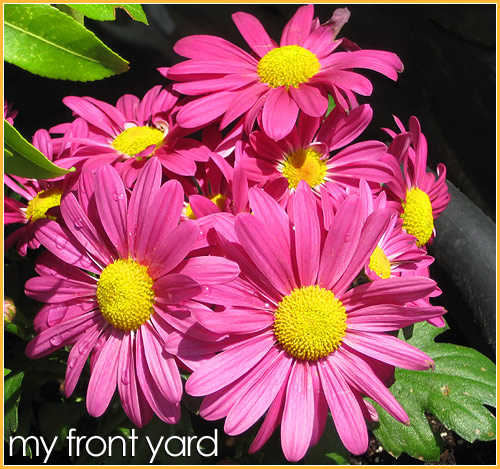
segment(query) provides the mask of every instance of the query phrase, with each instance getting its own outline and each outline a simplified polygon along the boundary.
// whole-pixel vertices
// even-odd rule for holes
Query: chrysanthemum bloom
[[[68,359],[65,386],[66,395],[71,396],[90,353],[90,377],[86,400],[88,412],[96,418],[105,412],[117,387],[124,411],[137,426],[143,426],[151,420],[153,413],[166,422],[175,423],[179,420],[182,386],[177,359],[191,370],[196,360],[172,355],[164,349],[171,336],[181,336],[193,347],[205,339],[205,352],[220,336],[197,324],[191,317],[191,310],[209,308],[191,299],[202,291],[205,283],[218,283],[233,279],[239,271],[235,263],[214,256],[184,260],[198,237],[198,225],[191,220],[179,224],[183,201],[182,188],[176,180],[161,185],[161,165],[154,158],[144,166],[129,200],[123,183],[115,169],[107,164],[99,167],[94,178],[89,172],[82,173],[77,199],[73,193],[66,194],[61,201],[61,214],[68,228],[46,219],[37,233],[38,239],[49,252],[44,252],[36,267],[40,276],[28,280],[25,290],[27,295],[47,304],[35,324],[40,333],[27,345],[26,354],[32,358],[42,357],[64,346],[72,346]],[[199,354],[197,360],[201,361],[207,357]],[[194,280],[201,275],[203,283]]]
[[[178,123],[185,127],[197,127],[222,117],[219,127],[223,128],[239,117],[244,115],[248,134],[261,110],[263,130],[271,138],[278,140],[286,136],[294,126],[299,110],[310,116],[317,117],[325,114],[328,106],[327,92],[333,95],[340,105],[349,107],[345,97],[349,99],[356,93],[369,96],[372,91],[371,81],[351,69],[358,68],[373,69],[396,81],[398,73],[404,66],[394,53],[372,50],[358,50],[351,52],[334,52],[342,41],[335,38],[342,21],[320,25],[318,20],[313,18],[314,5],[307,5],[299,8],[283,30],[279,45],[269,37],[261,23],[252,15],[240,11],[232,15],[233,21],[254,54],[250,54],[221,38],[207,35],[189,36],[178,41],[174,46],[175,52],[189,59],[168,69],[160,69],[168,78],[178,82],[173,88],[183,94],[197,98],[183,106],[178,115]]]
[[[266,415],[250,451],[259,450],[280,423],[283,452],[288,460],[297,461],[320,439],[329,408],[340,437],[348,450],[355,454],[363,453],[369,444],[365,418],[374,417],[374,408],[361,398],[366,395],[378,402],[399,421],[408,423],[407,415],[379,378],[393,365],[421,371],[434,365],[430,357],[387,332],[442,314],[442,307],[408,307],[407,302],[423,297],[435,288],[435,282],[427,278],[405,278],[393,277],[351,288],[351,283],[363,268],[389,222],[391,214],[386,210],[376,210],[363,223],[361,199],[356,196],[348,197],[338,211],[328,233],[322,224],[315,197],[306,183],[300,183],[294,200],[294,224],[276,201],[259,188],[252,188],[249,193],[253,214],[238,214],[234,225],[216,225],[224,255],[238,263],[242,272],[237,280],[210,290],[207,296],[227,304],[230,309],[222,313],[209,312],[195,313],[196,318],[206,327],[239,340],[193,372],[186,385],[186,392],[196,396],[207,396],[201,405],[200,416],[210,420],[226,417],[224,429],[228,435],[240,434]]]
[[[400,213],[403,220],[403,230],[417,238],[417,246],[424,246],[431,241],[435,234],[434,221],[447,206],[450,198],[446,182],[446,168],[444,164],[440,163],[437,168],[437,181],[434,173],[426,172],[427,166],[427,141],[421,130],[420,124],[417,118],[413,116],[409,120],[409,131],[411,135],[411,146],[404,151],[404,146],[397,146],[398,150],[394,154],[403,168],[402,171],[395,171],[395,178],[387,184],[387,191],[390,200],[395,201],[392,205],[396,207]],[[399,119],[395,120],[402,134],[407,132]],[[388,131],[393,138],[397,136],[394,132]]]
[[[10,233],[4,241],[4,249],[6,250],[15,245],[20,255],[26,256],[28,248],[37,249],[40,245],[35,235],[39,220],[49,218],[56,219],[62,194],[73,184],[72,176],[59,180],[42,180],[30,179],[14,176],[4,175],[4,182],[10,189],[24,198],[26,203],[4,195],[4,225],[21,224],[23,225]],[[33,145],[41,151],[49,160],[54,161],[54,156],[50,136],[46,130],[42,129],[36,132],[33,138]]]
[[[296,125],[288,136],[276,142],[260,131],[252,132],[249,137],[249,143],[245,145],[241,160],[250,181],[256,181],[285,206],[288,200],[298,187],[300,181],[305,181],[319,196],[322,191],[333,192],[339,188],[343,190],[349,187],[358,188],[360,179],[365,179],[375,191],[380,191],[381,184],[390,181],[393,177],[393,170],[387,159],[396,160],[393,156],[387,154],[387,147],[384,143],[376,141],[366,141],[347,146],[364,131],[369,124],[373,113],[371,107],[366,104],[355,108],[347,115],[336,107],[325,120],[301,114]],[[343,147],[335,154],[330,153]]]
[[[131,185],[149,157],[156,157],[167,170],[174,174],[191,176],[195,174],[197,161],[208,161],[210,151],[198,141],[185,136],[193,130],[187,131],[179,127],[175,119],[178,95],[160,86],[154,86],[141,100],[130,93],[119,98],[115,106],[90,97],[79,97],[69,96],[62,100],[78,117],[74,122],[58,125],[50,130],[54,133],[67,133],[59,142],[64,145],[71,141],[80,145],[69,159],[73,165],[83,162],[82,168],[95,168],[104,163],[113,163],[124,179],[127,186]]]

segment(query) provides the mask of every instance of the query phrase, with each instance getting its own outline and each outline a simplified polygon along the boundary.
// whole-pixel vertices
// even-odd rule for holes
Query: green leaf
[[[15,433],[18,427],[18,410],[21,394],[21,390],[20,390],[24,374],[23,372],[19,372],[15,373],[9,373],[4,382],[4,439],[7,441],[9,437]]]
[[[116,19],[116,8],[122,8],[129,14],[132,19],[148,24],[146,16],[140,4],[71,4],[71,8],[75,9],[90,19],[104,21],[112,21]]]
[[[480,440],[487,441],[495,439],[496,431],[496,419],[484,405],[495,407],[496,383],[494,363],[474,349],[447,343],[436,343],[434,338],[448,328],[437,328],[427,323],[415,324],[412,337],[408,342],[428,354],[435,362],[435,370],[417,371],[398,369],[395,374],[395,383],[390,390],[406,411],[410,419],[411,425],[406,427],[391,417],[376,404],[379,415],[379,424],[372,430],[385,449],[397,458],[404,452],[415,458],[426,461],[438,461],[443,443],[440,435],[432,433],[432,428],[426,417],[425,412],[432,414],[448,429],[453,431],[469,442]]]
[[[4,120],[4,145],[5,151],[4,156],[4,169],[5,173],[29,178],[46,179],[57,177],[66,174],[71,171],[59,167],[55,165],[38,150],[25,139],[21,135],[11,124]]]
[[[342,443],[333,423],[330,416],[329,416],[325,429],[319,441],[316,445],[309,449],[304,459],[306,465],[350,465],[350,454]]]
[[[6,61],[25,69],[32,73],[51,78],[84,81],[102,79],[128,70],[128,63],[102,43],[94,34],[70,16],[46,4],[4,4],[4,57]]]
[[[334,99],[331,95],[328,95],[328,105],[327,112],[325,116],[326,117],[332,112],[336,105]]]

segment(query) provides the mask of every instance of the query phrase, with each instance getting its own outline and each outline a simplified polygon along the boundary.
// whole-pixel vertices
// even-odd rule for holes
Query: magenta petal
[[[300,7],[286,25],[281,36],[280,46],[293,45],[297,45],[301,46],[307,38],[312,27],[314,11],[314,6],[311,4]]]
[[[302,458],[309,447],[313,429],[314,407],[314,392],[311,375],[308,362],[299,361],[295,361],[288,382],[286,399],[281,426],[281,442],[284,454],[287,460],[295,462]]]
[[[42,277],[35,277],[28,280],[25,286],[25,291],[26,295],[41,302],[58,303],[72,300],[76,298],[94,298],[96,294],[96,284],[82,282],[74,280],[57,277],[50,277],[44,276]]]
[[[310,371],[313,385],[314,397],[314,410],[313,427],[310,444],[308,445],[312,447],[318,443],[324,430],[328,415],[328,405],[323,392],[320,379],[318,372],[317,367],[310,367]]]
[[[236,233],[241,244],[252,261],[274,287],[284,295],[289,294],[296,286],[289,252],[285,252],[282,241],[276,237],[276,234],[269,231],[266,225],[258,218],[249,214],[240,214],[236,217],[235,226]]]
[[[409,424],[409,419],[403,408],[386,387],[375,374],[369,365],[356,355],[348,351],[346,347],[341,347],[332,358],[336,366],[348,382],[355,386],[361,393],[373,399],[392,415],[396,419],[402,423]]]
[[[71,396],[76,386],[81,373],[89,355],[103,330],[106,323],[103,319],[102,322],[94,324],[86,329],[72,348],[69,354],[64,388],[66,397]]]
[[[320,92],[318,88],[303,83],[297,88],[291,86],[289,89],[291,96],[301,110],[306,114],[313,117],[318,117],[322,116],[326,113],[328,106],[328,99]]]
[[[429,356],[413,346],[393,336],[381,333],[370,333],[358,331],[353,331],[347,333],[343,340],[345,344],[357,351],[388,364],[403,368],[415,370],[426,370],[434,367],[434,362]]]
[[[267,95],[262,114],[262,124],[264,132],[271,138],[276,141],[283,139],[291,132],[296,122],[299,109],[296,103],[290,96],[286,88],[283,86],[276,88],[272,88]]]
[[[230,333],[254,333],[262,330],[272,325],[274,321],[274,317],[272,313],[265,311],[253,310],[242,310],[238,309],[232,310],[227,310],[220,312],[216,312],[209,309],[207,311],[203,310],[196,310],[193,314],[196,320],[200,322],[203,326],[212,331],[223,334]]]
[[[301,285],[312,285],[316,280],[319,267],[319,257],[321,242],[321,237],[316,197],[308,185],[302,180],[298,186],[293,202],[295,233],[295,246],[298,271]]]
[[[269,36],[262,25],[259,20],[252,15],[242,12],[237,12],[232,15],[233,21],[245,40],[254,52],[260,57],[262,57],[275,47],[275,43]]]
[[[190,277],[182,274],[172,273],[173,274],[168,274],[156,280],[154,284],[155,294],[155,300],[159,303],[169,304],[174,305],[192,298],[201,293],[202,289],[200,285]]]
[[[179,273],[190,277],[200,285],[215,285],[229,282],[237,278],[240,271],[238,264],[226,258],[209,255],[211,256],[188,258],[180,264],[176,270]]]
[[[219,117],[227,111],[234,98],[234,94],[231,92],[217,92],[194,100],[184,105],[177,115],[177,123],[183,127],[190,128],[199,127],[205,125]]]
[[[190,394],[196,396],[201,396],[209,394],[218,390],[231,383],[247,372],[265,356],[268,351],[274,344],[274,336],[272,332],[265,332],[242,342],[238,345],[215,356],[207,365],[196,370],[189,378],[186,384],[186,391]]]
[[[362,454],[368,449],[368,433],[365,421],[361,410],[353,391],[342,376],[331,365],[327,359],[325,362],[318,363],[317,367],[327,402],[329,407],[339,436],[347,450],[356,455]]]
[[[118,379],[118,389],[122,406],[125,412],[135,425],[140,428],[147,424],[152,418],[152,413],[151,409],[143,397],[142,393],[137,381],[134,356],[135,342],[133,334],[129,332],[123,336],[122,342],[118,359],[118,367],[117,371]]]
[[[189,197],[189,203],[195,217],[198,219],[211,214],[220,213],[219,207],[212,201],[208,198],[204,196],[198,194],[194,194]]]
[[[109,328],[107,334],[104,344],[100,350],[98,357],[92,368],[87,392],[86,403],[89,414],[95,417],[100,417],[106,410],[114,394],[117,384],[118,360],[124,333],[114,328]]]
[[[127,197],[123,183],[116,170],[112,167],[107,165],[103,165],[98,168],[96,172],[96,182],[95,193],[98,210],[102,224],[111,242],[115,247],[122,258],[128,258],[129,253],[127,239],[126,228]]]

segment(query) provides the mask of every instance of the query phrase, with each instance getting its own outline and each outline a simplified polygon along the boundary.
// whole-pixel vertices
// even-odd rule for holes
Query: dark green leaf
[[[9,373],[4,382],[4,439],[6,440],[15,433],[18,427],[18,408],[21,395],[21,390],[20,390],[24,374],[23,372],[18,372],[16,373]]]
[[[27,141],[21,135],[11,124],[4,120],[4,144],[5,148],[4,169],[5,173],[29,178],[46,179],[57,177],[71,172],[55,165],[38,150]]]
[[[130,15],[132,19],[148,24],[146,16],[140,4],[70,4],[73,9],[77,10],[90,19],[104,21],[112,21],[116,19],[116,8],[122,8]]]
[[[495,417],[484,405],[495,406],[496,394],[495,366],[488,358],[471,348],[451,344],[434,342],[434,338],[446,329],[433,327],[427,323],[415,324],[412,338],[408,342],[428,354],[435,362],[435,370],[417,371],[398,369],[395,374],[396,382],[391,388],[391,392],[401,404],[410,418],[411,425],[407,427],[397,422],[378,406],[380,422],[374,433],[386,450],[397,457],[404,452],[416,458],[427,461],[438,461],[443,443],[441,437],[433,432],[424,412],[428,412],[433,415],[448,428],[471,443],[476,439],[486,441],[495,439],[496,431]]]
[[[70,16],[46,4],[5,4],[4,9],[4,56],[5,60],[33,73],[50,78],[84,81],[102,79],[128,70],[128,63],[102,43],[94,34]]]

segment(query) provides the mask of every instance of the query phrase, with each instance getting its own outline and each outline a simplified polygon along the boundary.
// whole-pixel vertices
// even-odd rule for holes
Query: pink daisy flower
[[[26,202],[21,201],[4,195],[4,225],[21,224],[22,226],[11,232],[4,241],[4,250],[8,249],[15,245],[18,252],[21,256],[26,256],[28,248],[37,249],[40,245],[35,236],[39,221],[48,218],[57,219],[62,194],[71,187],[75,179],[70,175],[62,180],[45,180],[29,179],[11,175],[4,175],[4,184],[14,192],[20,195]],[[43,129],[39,129],[33,137],[33,145],[41,151],[49,160],[54,161],[57,157],[53,150],[52,143],[49,133]]]
[[[219,333],[227,333],[235,342],[195,371],[187,381],[186,392],[196,396],[207,396],[201,406],[200,415],[210,421],[226,417],[224,429],[227,434],[236,435],[246,431],[265,414],[264,420],[249,451],[257,451],[281,423],[281,446],[288,461],[297,461],[303,457],[309,447],[317,443],[323,431],[329,409],[340,437],[348,450],[355,454],[365,453],[368,445],[368,434],[365,419],[374,419],[376,412],[362,397],[369,396],[400,421],[408,424],[408,417],[382,381],[395,366],[418,370],[428,369],[433,363],[429,356],[387,332],[442,314],[442,307],[408,307],[408,302],[424,297],[434,290],[435,282],[427,278],[409,278],[393,277],[351,288],[352,281],[363,268],[389,223],[391,214],[386,210],[376,210],[364,221],[362,217],[362,199],[354,195],[346,199],[337,212],[329,231],[323,226],[315,197],[306,183],[300,183],[294,201],[294,223],[274,199],[258,188],[249,191],[252,214],[238,214],[234,224],[216,223],[224,256],[239,263],[241,276],[233,282],[211,289],[206,295],[226,303],[228,308],[225,312],[198,312],[194,315],[205,327]]]
[[[115,106],[90,97],[79,97],[69,96],[62,100],[78,117],[74,122],[58,125],[50,130],[54,133],[63,133],[67,135],[58,140],[61,145],[76,143],[80,146],[69,157],[71,164],[93,169],[104,163],[113,163],[124,179],[127,186],[131,185],[149,157],[157,157],[166,170],[174,174],[191,176],[195,174],[197,161],[208,161],[210,151],[198,141],[185,136],[193,130],[187,131],[179,127],[174,116],[177,111],[177,95],[157,85],[147,92],[142,99],[130,94],[120,97]]]
[[[433,172],[426,172],[427,166],[427,141],[421,130],[420,124],[417,118],[412,116],[409,121],[409,133],[411,137],[411,146],[401,145],[391,145],[390,150],[399,161],[398,166],[402,163],[403,170],[395,169],[395,178],[387,184],[387,192],[392,205],[398,210],[403,221],[403,230],[417,238],[417,246],[424,246],[431,241],[435,235],[434,221],[447,206],[450,198],[446,182],[446,168],[444,164],[439,164],[437,168],[437,180]],[[395,118],[402,135],[407,132],[400,120]],[[398,135],[394,132],[386,130],[396,141]]]
[[[178,82],[174,87],[176,91],[195,98],[183,106],[178,115],[178,123],[185,127],[197,127],[222,117],[219,127],[223,128],[244,114],[246,130],[250,130],[261,111],[263,131],[274,140],[281,140],[293,129],[299,110],[312,117],[324,116],[328,106],[327,93],[331,93],[342,107],[350,107],[345,97],[349,99],[356,93],[363,95],[371,95],[372,85],[368,79],[351,70],[355,68],[365,68],[377,71],[395,80],[404,66],[394,53],[372,50],[358,50],[351,52],[334,52],[343,41],[334,39],[342,23],[335,15],[331,22],[321,26],[314,16],[314,5],[307,5],[299,8],[283,30],[279,45],[269,37],[261,23],[253,16],[243,12],[234,13],[231,18],[254,54],[249,53],[221,38],[205,35],[189,36],[178,41],[173,47],[176,53],[189,59],[170,68],[160,70],[168,78]]]
[[[198,235],[197,223],[191,220],[179,224],[183,201],[182,188],[176,180],[161,185],[161,166],[156,158],[145,164],[128,201],[126,189],[116,170],[107,164],[99,167],[94,178],[89,171],[81,174],[78,198],[72,193],[65,194],[61,202],[61,213],[67,228],[51,220],[44,220],[37,233],[37,238],[48,251],[43,253],[35,267],[40,276],[28,280],[25,289],[27,295],[47,304],[38,315],[35,326],[39,333],[27,346],[26,353],[31,358],[42,357],[62,347],[72,346],[68,359],[65,384],[66,396],[72,395],[85,363],[90,355],[90,377],[86,400],[88,412],[96,418],[105,412],[117,388],[125,412],[139,428],[149,422],[154,414],[167,423],[176,423],[180,416],[180,402],[183,391],[178,362],[190,370],[207,358],[202,353],[195,359],[169,354],[164,347],[170,336],[180,336],[194,349],[202,341],[217,341],[221,336],[207,330],[191,318],[192,309],[210,309],[192,299],[207,284],[232,280],[240,271],[233,262],[213,256],[197,259],[185,259]],[[200,274],[202,283],[196,280]]]
[[[364,131],[371,121],[373,112],[370,106],[366,104],[355,108],[347,115],[336,107],[325,120],[301,114],[297,124],[288,136],[276,142],[260,131],[252,132],[240,158],[249,180],[256,181],[285,206],[302,180],[306,182],[318,196],[324,191],[334,193],[340,188],[342,193],[349,187],[358,188],[360,179],[368,181],[374,191],[380,191],[380,184],[390,181],[393,177],[393,168],[385,161],[394,158],[388,154],[386,145],[377,141],[366,141],[347,146]],[[346,147],[332,156],[331,152]]]

